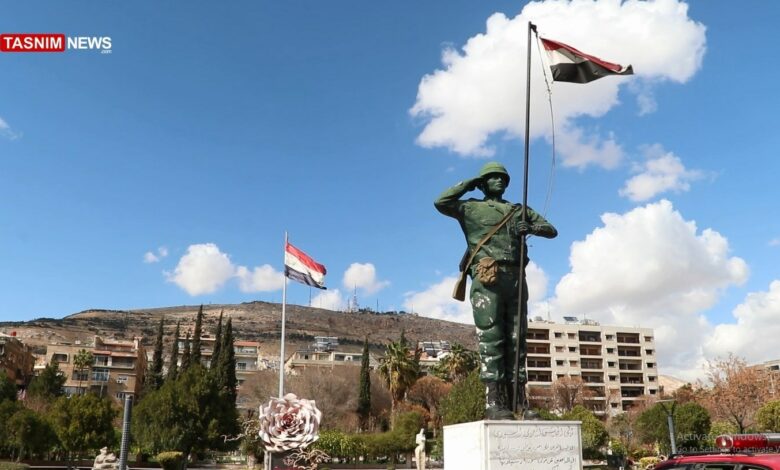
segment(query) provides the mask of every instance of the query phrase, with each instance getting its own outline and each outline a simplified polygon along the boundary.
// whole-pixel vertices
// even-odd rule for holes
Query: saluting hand
[[[466,181],[466,187],[467,191],[472,191],[476,189],[482,181],[482,177],[477,177]]]

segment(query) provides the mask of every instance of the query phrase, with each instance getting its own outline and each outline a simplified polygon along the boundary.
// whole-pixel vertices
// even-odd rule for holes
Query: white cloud
[[[235,278],[241,291],[247,293],[276,291],[283,288],[284,280],[284,274],[274,269],[271,265],[267,264],[252,268],[234,264],[231,260],[229,255],[220,251],[219,247],[213,243],[189,245],[186,253],[179,261],[173,273],[163,272],[167,280],[177,285],[192,296],[213,293],[225,286],[228,282]],[[145,262],[156,262],[169,254],[167,248],[161,246],[156,253],[148,252],[144,256]]]
[[[737,323],[729,324],[721,324],[716,326],[712,335],[705,344],[705,353],[710,357],[726,357],[730,352],[744,358],[750,363],[761,362],[777,358],[777,339],[780,335],[780,322],[777,321],[780,316],[780,280],[775,280],[770,285],[768,291],[749,293],[743,302],[734,309],[733,314]]]
[[[284,272],[276,271],[269,263],[250,270],[244,266],[237,266],[235,274],[238,279],[240,291],[248,293],[276,291],[282,289],[284,284]]]
[[[403,305],[406,310],[423,316],[473,325],[473,318],[469,296],[470,290],[470,281],[468,281],[466,298],[464,302],[455,301],[451,296],[453,288],[458,278],[453,276],[444,278],[440,281],[431,285],[423,291],[406,293]],[[529,293],[529,315],[542,314],[536,311],[542,309],[543,300],[546,296],[548,279],[543,270],[533,262],[530,262],[526,270]]]
[[[448,46],[442,53],[443,68],[423,77],[419,85],[416,102],[410,111],[411,115],[426,120],[426,125],[416,141],[423,147],[443,146],[463,156],[492,156],[495,150],[488,141],[492,135],[503,133],[510,137],[523,136],[525,123],[524,117],[527,21],[536,23],[541,35],[561,41],[604,59],[623,64],[632,64],[636,75],[632,78],[608,77],[585,85],[556,83],[553,92],[556,119],[561,130],[558,138],[569,144],[560,148],[564,165],[581,167],[592,164],[612,168],[620,159],[622,152],[615,138],[584,130],[574,125],[573,120],[580,116],[600,117],[619,103],[618,93],[622,84],[642,82],[627,89],[638,96],[641,113],[651,112],[656,105],[652,95],[652,87],[665,80],[683,83],[690,79],[700,67],[705,50],[705,27],[688,18],[688,5],[678,0],[653,0],[556,1],[529,2],[518,16],[511,18],[496,12],[486,21],[486,31],[467,40],[460,51]],[[532,58],[532,115],[530,120],[532,137],[549,137],[551,132],[546,90],[538,58]],[[602,157],[597,149],[605,150]]]
[[[620,164],[624,157],[624,152],[611,132],[606,137],[595,133],[586,134],[583,129],[567,125],[556,139],[556,150],[564,157],[562,161],[563,166],[583,169],[589,165],[597,165],[607,169],[614,169]]]
[[[768,242],[768,245],[772,247],[780,246],[780,238],[774,238]]]
[[[618,191],[620,195],[636,202],[648,200],[661,193],[669,191],[678,192],[689,191],[691,182],[700,179],[704,174],[698,170],[687,170],[679,158],[671,152],[667,152],[657,143],[644,149],[646,161],[634,169],[639,173],[627,180],[624,187]]]
[[[457,280],[456,276],[442,278],[439,282],[429,286],[426,290],[419,292],[412,292],[406,293],[403,305],[405,310],[422,316],[468,324],[474,324],[469,299],[470,280],[467,287],[465,302],[458,302],[451,297],[454,286]]]
[[[729,246],[725,237],[711,229],[697,230],[695,222],[685,220],[669,201],[664,200],[620,214],[608,213],[602,216],[603,226],[596,229],[583,240],[572,244],[570,256],[571,271],[558,282],[552,303],[556,312],[565,315],[586,315],[605,324],[654,328],[660,365],[664,366],[663,373],[688,377],[703,360],[703,345],[712,328],[702,313],[715,304],[723,290],[729,286],[742,284],[748,278],[748,267],[742,258],[729,257]]]
[[[346,302],[343,296],[339,290],[335,289],[336,290],[326,290],[313,297],[310,305],[315,308],[319,308],[337,311],[341,311],[345,310]]]
[[[371,263],[352,263],[345,272],[343,278],[343,285],[348,290],[356,288],[360,288],[367,294],[373,294],[386,287],[391,283],[388,281],[381,281],[377,279],[375,266]]]
[[[9,125],[4,119],[0,118],[0,136],[4,137],[10,140],[15,140],[21,137],[22,134],[12,129]]]
[[[190,245],[187,252],[179,261],[173,273],[166,273],[167,280],[174,283],[192,296],[212,293],[218,290],[230,279],[235,275],[236,270],[227,254],[221,252],[217,245],[210,243]]]
[[[149,251],[144,254],[144,263],[156,263],[160,261],[164,258],[168,256],[169,253],[167,247],[162,246],[157,249],[156,252],[152,251]]]

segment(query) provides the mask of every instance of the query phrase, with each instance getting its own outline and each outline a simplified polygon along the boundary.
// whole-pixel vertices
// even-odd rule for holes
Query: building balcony
[[[620,381],[621,384],[625,384],[640,385],[644,384],[644,381],[641,379],[629,379],[621,378]]]
[[[641,357],[641,353],[637,351],[622,351],[618,350],[618,356],[623,357]]]
[[[112,364],[107,367],[113,368],[124,369],[134,369],[136,364],[132,363],[112,363]]]

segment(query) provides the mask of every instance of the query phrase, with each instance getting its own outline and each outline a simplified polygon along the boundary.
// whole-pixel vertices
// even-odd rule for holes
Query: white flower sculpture
[[[314,400],[300,399],[294,394],[289,393],[281,398],[273,398],[265,405],[260,407],[259,420],[260,427],[259,436],[267,452],[282,452],[295,449],[304,449],[319,438],[318,431],[322,415],[321,411],[317,408]]]

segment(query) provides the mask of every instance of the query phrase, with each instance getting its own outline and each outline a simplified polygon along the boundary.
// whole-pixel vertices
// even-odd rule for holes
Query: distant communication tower
[[[359,311],[359,306],[357,294],[357,290],[356,285],[354,287],[353,294],[348,302],[347,311],[351,313],[354,313]]]

